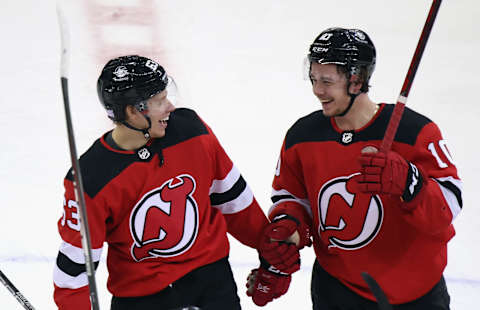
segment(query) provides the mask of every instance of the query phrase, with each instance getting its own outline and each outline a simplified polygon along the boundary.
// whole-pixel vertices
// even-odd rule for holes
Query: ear
[[[131,105],[127,105],[125,108],[125,112],[126,120],[129,120],[136,117],[136,115],[138,112],[135,107]]]
[[[352,75],[350,79],[349,93],[350,92],[352,94],[359,94],[362,87],[363,82],[362,81],[359,77],[358,75]]]

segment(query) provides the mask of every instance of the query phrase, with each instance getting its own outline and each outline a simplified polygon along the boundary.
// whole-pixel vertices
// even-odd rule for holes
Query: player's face
[[[148,115],[151,120],[151,125],[150,134],[152,138],[159,138],[164,136],[166,128],[168,124],[168,120],[171,112],[175,111],[175,106],[167,99],[168,92],[165,90],[154,96],[147,101],[148,109]]]
[[[328,117],[335,116],[341,114],[349,106],[350,97],[347,92],[347,80],[344,74],[337,71],[337,66],[333,64],[324,64],[312,63],[310,73],[310,78],[312,82],[313,93],[320,101],[322,105],[323,114]]]

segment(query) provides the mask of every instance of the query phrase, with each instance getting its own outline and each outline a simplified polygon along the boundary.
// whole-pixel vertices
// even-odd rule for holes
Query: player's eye
[[[333,84],[333,81],[329,80],[322,80],[322,83],[326,85],[330,85]]]

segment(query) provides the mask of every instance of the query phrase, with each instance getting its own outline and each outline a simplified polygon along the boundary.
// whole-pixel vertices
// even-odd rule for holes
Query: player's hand
[[[406,202],[412,201],[419,193],[423,186],[423,179],[422,174],[418,168],[413,163],[409,162],[396,152],[390,151],[386,152],[374,152],[362,153],[359,159],[361,166],[361,175],[357,178],[358,188],[362,193],[379,194],[385,194],[398,195]]]
[[[278,240],[296,244],[299,249],[301,249],[306,246],[311,246],[312,244],[310,231],[308,227],[304,224],[300,222],[297,218],[291,215],[287,214],[277,214],[272,220],[271,224],[267,226],[264,232],[273,240]]]
[[[247,285],[246,283],[247,290],[246,294],[251,297],[254,303],[259,306],[263,306],[272,301],[273,299],[278,298],[287,292],[291,281],[291,274],[282,273],[271,266],[269,268],[266,262],[261,260],[261,264],[259,268],[253,269],[247,278]]]
[[[311,243],[308,229],[300,229],[299,221],[288,215],[282,214],[275,217],[272,222],[265,227],[261,236],[258,249],[261,257],[265,258],[267,261],[277,269],[283,272],[290,274],[296,271],[300,268],[300,256],[299,249],[306,245],[310,245]],[[304,232],[300,235],[299,230]]]

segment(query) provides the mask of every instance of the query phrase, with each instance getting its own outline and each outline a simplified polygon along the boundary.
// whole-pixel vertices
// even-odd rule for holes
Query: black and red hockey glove
[[[272,266],[266,261],[260,257],[260,267],[252,270],[247,278],[247,285],[246,283],[247,290],[246,294],[251,297],[254,303],[259,306],[263,306],[275,299],[285,294],[288,290],[291,280],[291,275],[286,273],[281,272]]]
[[[303,227],[297,219],[287,214],[281,214],[276,216],[275,216],[271,223],[267,225],[263,231],[258,248],[260,255],[274,267],[282,272],[290,274],[300,269],[300,256],[299,249],[303,248],[306,245],[311,245],[309,229]],[[298,231],[297,240],[291,240],[292,235]]]
[[[386,194],[397,195],[401,197],[404,202],[409,202],[419,195],[424,185],[424,179],[419,168],[412,163],[407,161],[400,155],[392,150],[387,152],[364,153],[358,158],[361,165],[361,174],[357,179],[359,190],[364,193],[377,194]]]

